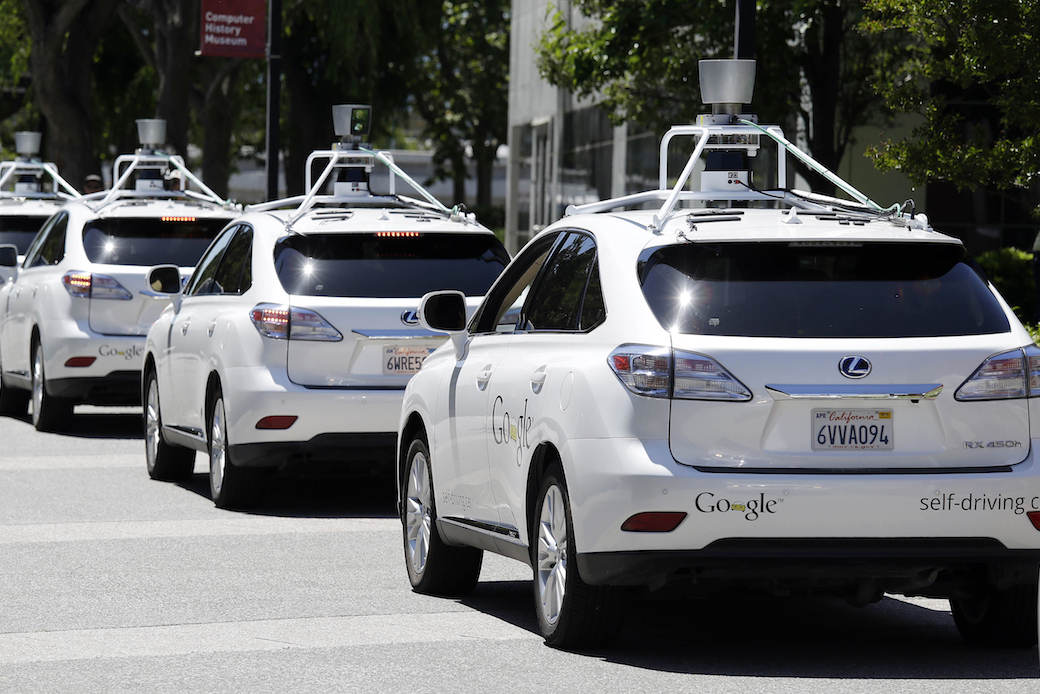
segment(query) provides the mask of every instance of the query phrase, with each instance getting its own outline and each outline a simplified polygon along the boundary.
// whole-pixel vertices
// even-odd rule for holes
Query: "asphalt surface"
[[[836,600],[739,596],[708,601],[652,600],[631,605],[620,642],[605,651],[572,654],[545,647],[537,633],[528,568],[511,560],[486,554],[480,585],[462,601],[412,594],[405,575],[392,478],[282,478],[270,483],[262,507],[251,513],[222,512],[211,505],[203,456],[197,456],[195,477],[183,484],[154,482],[146,475],[138,409],[78,408],[75,427],[69,435],[38,434],[25,419],[0,418],[0,692],[705,692],[873,692],[1040,692],[1037,649],[1000,651],[967,647],[958,637],[946,601],[886,599],[861,610]]]

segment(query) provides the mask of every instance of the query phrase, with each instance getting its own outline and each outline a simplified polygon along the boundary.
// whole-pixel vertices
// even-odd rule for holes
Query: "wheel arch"
[[[147,408],[147,395],[146,390],[148,377],[151,372],[156,370],[154,356],[151,352],[147,352],[144,361],[141,372],[142,376],[141,381],[141,401]]]
[[[207,379],[205,394],[205,416],[204,425],[206,428],[206,439],[208,442],[210,422],[212,417],[212,403],[214,394],[218,389],[222,392],[221,380],[217,372],[211,371]],[[225,402],[225,411],[228,406]]]
[[[408,417],[404,425],[401,430],[398,441],[398,451],[397,482],[400,489],[404,483],[404,479],[407,462],[407,451],[412,441],[420,432],[429,447],[429,439],[424,421],[421,415],[417,412],[412,412]]]
[[[531,538],[530,534],[533,530],[533,520],[537,513],[536,507],[539,501],[537,497],[541,484],[551,466],[555,463],[560,463],[562,475],[562,458],[557,448],[552,443],[544,442],[537,446],[532,454],[526,487],[526,500],[525,504],[526,514],[526,529],[529,534],[529,546],[533,548],[535,544]]]

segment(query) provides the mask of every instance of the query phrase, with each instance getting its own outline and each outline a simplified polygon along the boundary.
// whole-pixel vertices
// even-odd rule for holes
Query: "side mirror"
[[[160,265],[152,268],[149,272],[147,277],[147,281],[152,291],[157,293],[174,295],[180,293],[182,288],[179,268],[174,265]]]
[[[18,263],[18,254],[17,247],[12,244],[2,244],[0,247],[0,267],[17,267]]]
[[[418,315],[420,324],[429,330],[448,334],[452,342],[457,360],[463,356],[468,340],[466,329],[466,305],[465,296],[461,291],[453,290],[446,290],[429,293],[423,296],[419,306]]]

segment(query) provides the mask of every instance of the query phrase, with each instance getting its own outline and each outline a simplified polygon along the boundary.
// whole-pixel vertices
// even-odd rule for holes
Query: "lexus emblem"
[[[844,357],[839,363],[839,370],[843,376],[853,379],[860,379],[866,377],[871,371],[871,364],[869,360],[862,356],[854,355]]]
[[[419,323],[418,312],[415,310],[405,310],[401,315],[401,321],[406,325],[416,325]],[[868,368],[869,371],[869,365]]]

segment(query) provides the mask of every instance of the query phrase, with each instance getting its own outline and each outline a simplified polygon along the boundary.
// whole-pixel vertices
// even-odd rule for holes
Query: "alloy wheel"
[[[544,621],[551,626],[559,620],[566,590],[568,541],[565,503],[560,486],[552,485],[546,491],[541,503],[540,518],[538,525],[537,552],[537,574],[539,605]]]
[[[421,575],[425,568],[429,549],[431,530],[431,518],[430,505],[431,499],[426,456],[420,452],[413,456],[409,471],[406,504],[406,518],[408,558],[416,575]]]

